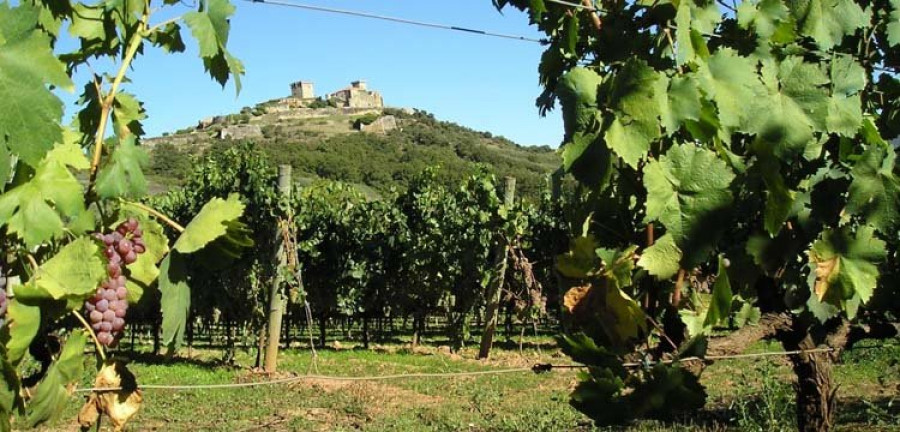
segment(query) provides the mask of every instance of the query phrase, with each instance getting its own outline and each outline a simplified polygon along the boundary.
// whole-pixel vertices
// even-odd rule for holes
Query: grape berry
[[[124,319],[128,308],[127,298],[126,279],[123,273],[123,267],[136,261],[138,255],[145,252],[146,246],[143,241],[142,233],[137,220],[130,218],[118,226],[115,231],[105,234],[96,234],[96,238],[104,243],[105,248],[104,254],[108,260],[107,267],[108,279],[101,284],[94,296],[86,301],[85,306],[89,321],[97,336],[98,341],[105,346],[114,346],[118,338],[122,333],[125,323]]]

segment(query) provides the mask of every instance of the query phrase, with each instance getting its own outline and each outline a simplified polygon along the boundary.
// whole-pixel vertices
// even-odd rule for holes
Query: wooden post
[[[507,266],[507,242],[500,240],[495,247],[495,263],[494,268],[498,269],[496,282],[491,285],[488,295],[489,302],[485,312],[485,327],[482,336],[480,348],[478,356],[479,359],[487,359],[491,350],[494,334],[498,320],[497,318],[501,296],[502,288],[504,283]],[[516,181],[514,177],[509,176],[505,178],[504,204],[507,208],[511,208],[514,204]]]
[[[277,367],[277,358],[281,332],[284,300],[281,291],[281,286],[283,285],[282,272],[278,271],[270,292],[267,345],[265,355],[265,363],[264,370],[269,373],[275,372]],[[278,192],[282,197],[289,198],[291,193],[291,165],[279,165]],[[287,256],[283,244],[283,235],[279,226],[276,230],[276,243],[279,249],[277,254],[278,266],[285,266]]]

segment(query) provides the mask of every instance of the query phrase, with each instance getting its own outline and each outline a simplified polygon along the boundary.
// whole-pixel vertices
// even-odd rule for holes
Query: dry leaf
[[[816,295],[819,301],[822,301],[825,296],[830,285],[829,281],[832,274],[838,273],[840,269],[839,258],[836,256],[828,260],[817,261],[815,270],[816,278],[814,289]]]
[[[114,361],[107,364],[99,371],[94,384],[95,388],[115,388],[119,390],[101,391],[96,391],[91,394],[88,400],[79,413],[78,421],[84,431],[94,425],[102,415],[107,415],[116,432],[123,430],[125,425],[139,410],[143,402],[142,392],[138,389],[134,375],[128,370],[122,362]]]

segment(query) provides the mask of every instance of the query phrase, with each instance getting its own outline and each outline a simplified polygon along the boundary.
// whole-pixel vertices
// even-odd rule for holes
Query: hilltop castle
[[[367,89],[366,81],[361,80],[351,82],[350,86],[327,95],[326,99],[335,103],[338,107],[345,108],[383,108],[383,98],[379,92]],[[291,96],[304,102],[310,102],[315,100],[314,83],[307,81],[298,81],[291,84]]]

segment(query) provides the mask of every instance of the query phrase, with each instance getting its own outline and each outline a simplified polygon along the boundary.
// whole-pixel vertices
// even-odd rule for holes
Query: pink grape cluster
[[[124,319],[128,308],[127,298],[126,279],[123,273],[123,266],[128,265],[136,261],[138,255],[145,252],[146,246],[143,241],[142,233],[137,220],[130,218],[118,226],[115,231],[105,234],[97,234],[96,238],[104,243],[105,248],[104,253],[108,260],[107,269],[108,279],[101,284],[94,296],[87,300],[85,304],[90,323],[95,332],[100,343],[106,346],[114,346],[123,330],[125,323]]]

